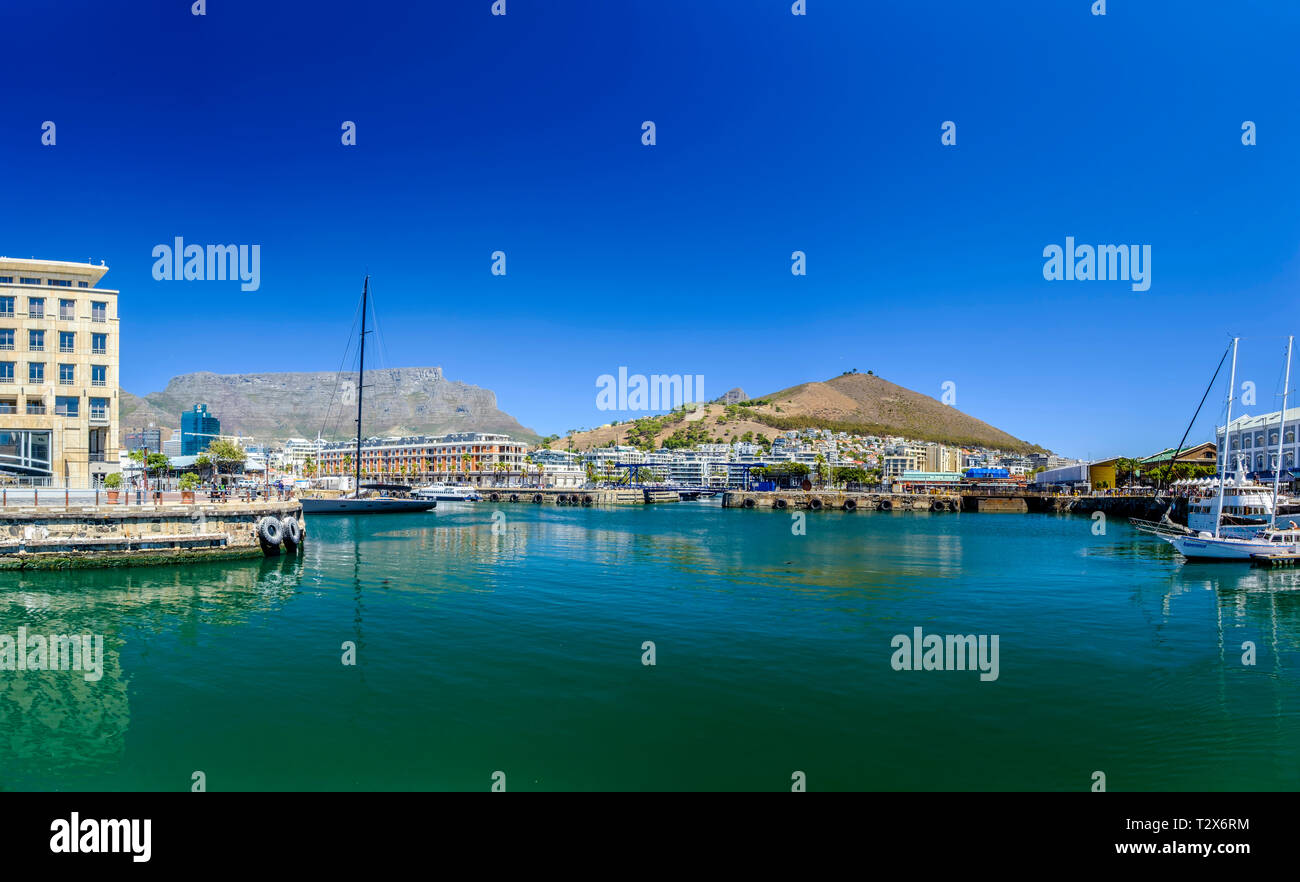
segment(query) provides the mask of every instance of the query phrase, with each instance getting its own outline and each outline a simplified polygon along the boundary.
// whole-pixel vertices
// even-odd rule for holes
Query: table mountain
[[[202,402],[220,420],[222,433],[251,436],[259,441],[279,441],[292,437],[315,438],[318,432],[330,440],[351,437],[355,434],[356,372],[263,373],[224,375],[201,371],[172,378],[164,389],[141,398],[121,391],[119,414],[123,430],[154,425],[179,427],[181,413]],[[539,435],[499,409],[493,391],[444,377],[440,366],[366,370],[363,425],[366,436],[414,435],[466,431],[501,432],[521,440],[534,441]]]

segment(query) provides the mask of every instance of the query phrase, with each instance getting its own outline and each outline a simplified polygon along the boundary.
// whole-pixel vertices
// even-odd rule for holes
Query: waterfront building
[[[1283,480],[1292,480],[1294,475],[1288,474],[1296,468],[1297,457],[1300,453],[1297,447],[1297,427],[1300,423],[1300,408],[1288,408],[1284,422],[1279,411],[1253,416],[1243,415],[1232,420],[1227,432],[1228,471],[1232,472],[1240,458],[1249,476],[1258,479],[1272,479],[1272,472],[1278,467],[1278,436],[1282,433],[1282,458]],[[1216,429],[1216,459],[1221,469],[1223,462],[1225,427],[1219,425]]]
[[[179,437],[169,439],[162,441],[162,453],[170,458],[181,456],[181,441]]]
[[[459,480],[481,485],[496,483],[522,473],[528,445],[513,440],[506,434],[468,432],[443,435],[367,439],[362,443],[360,464],[363,479],[417,483],[436,481]],[[354,474],[356,450],[355,441],[324,443],[319,452],[319,474],[345,476]]]
[[[963,475],[959,472],[937,472],[913,470],[906,470],[893,483],[907,493],[914,490],[924,491],[934,489],[960,489]]]
[[[197,455],[207,450],[212,441],[220,436],[220,422],[218,418],[210,414],[206,404],[196,404],[191,411],[181,414],[180,455],[187,456]]]
[[[95,287],[108,270],[107,266],[72,262],[0,257],[0,482],[85,489],[98,485],[106,474],[117,471],[118,431],[118,343],[117,290]]]
[[[1216,467],[1216,444],[1207,441],[1181,451],[1177,456],[1176,463],[1212,469]],[[1167,465],[1173,460],[1174,448],[1168,448],[1164,450],[1140,460],[1140,468],[1144,471],[1156,466]],[[1276,459],[1276,446],[1275,444],[1270,461]]]

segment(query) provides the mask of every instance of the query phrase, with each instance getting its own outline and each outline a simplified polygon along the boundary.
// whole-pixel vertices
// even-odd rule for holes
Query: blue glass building
[[[220,421],[209,413],[206,404],[196,404],[192,411],[181,413],[181,456],[194,456],[206,451],[210,444],[220,433]]]

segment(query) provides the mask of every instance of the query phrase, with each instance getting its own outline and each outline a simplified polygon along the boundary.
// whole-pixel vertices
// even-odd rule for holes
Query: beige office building
[[[118,471],[118,378],[119,355],[117,291],[95,287],[108,270],[105,265],[0,257],[0,484],[88,488],[100,482],[105,474]]]

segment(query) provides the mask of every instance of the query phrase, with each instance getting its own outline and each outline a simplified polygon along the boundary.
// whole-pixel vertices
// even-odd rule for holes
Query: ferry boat
[[[439,482],[417,489],[411,495],[423,499],[429,499],[438,501],[459,502],[477,501],[481,499],[480,495],[471,488],[459,487]]]

